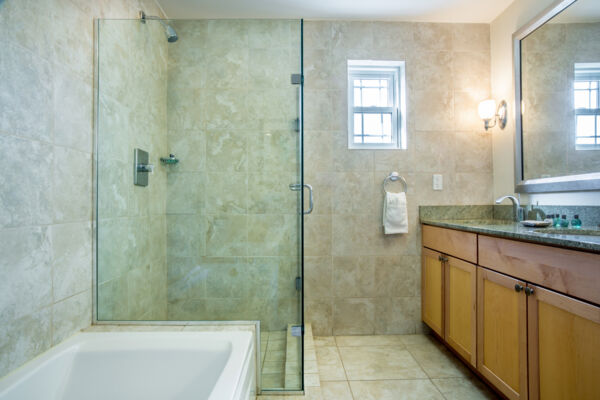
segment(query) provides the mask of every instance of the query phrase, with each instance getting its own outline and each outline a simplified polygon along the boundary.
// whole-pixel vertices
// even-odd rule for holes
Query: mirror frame
[[[515,193],[539,193],[600,190],[600,172],[545,178],[524,180],[523,155],[522,109],[521,76],[521,41],[530,34],[570,6],[578,0],[558,0],[513,34],[513,56],[515,91],[515,140],[514,144],[515,156]]]

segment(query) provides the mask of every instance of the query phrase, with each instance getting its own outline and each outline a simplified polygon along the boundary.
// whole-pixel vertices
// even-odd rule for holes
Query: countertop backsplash
[[[419,215],[420,219],[462,220],[512,220],[513,210],[511,205],[462,205],[458,206],[419,206]],[[526,219],[534,219],[537,214],[534,210],[541,210],[544,215],[551,214],[555,214],[566,215],[570,222],[574,215],[578,215],[584,226],[597,227],[600,225],[600,206],[565,206],[543,205],[536,206],[524,205],[526,213]]]

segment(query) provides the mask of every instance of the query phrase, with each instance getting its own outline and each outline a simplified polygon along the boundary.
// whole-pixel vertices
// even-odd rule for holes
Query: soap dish
[[[523,220],[525,221],[521,221],[521,223],[523,226],[530,227],[547,227],[551,225],[552,223],[548,221],[532,220]]]

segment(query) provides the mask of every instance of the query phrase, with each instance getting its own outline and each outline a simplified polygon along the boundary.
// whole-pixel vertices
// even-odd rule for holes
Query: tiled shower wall
[[[418,205],[489,204],[492,199],[491,135],[483,130],[483,124],[477,114],[478,102],[490,96],[490,46],[488,25],[379,22],[306,21],[304,30],[305,108],[305,181],[315,187],[315,211],[305,219],[305,314],[316,335],[413,333],[421,330],[420,315],[420,229],[418,222]],[[348,59],[406,60],[408,150],[347,150],[347,85],[346,64]],[[398,171],[408,182],[409,233],[404,235],[382,235],[382,181],[391,171]],[[444,190],[432,191],[432,173],[443,174]]]
[[[135,20],[109,20],[100,22],[98,35],[99,87],[98,112],[98,230],[97,265],[98,297],[97,320],[166,320],[166,196],[166,167],[160,163],[160,157],[168,157],[166,104],[167,86],[167,41],[162,27],[158,21],[149,21],[143,24]],[[148,187],[133,185],[134,148],[149,152],[149,162],[155,166],[154,172],[148,175]]]
[[[261,320],[261,330],[282,330],[299,321],[299,300],[293,281],[298,273],[298,248],[299,228],[296,192],[289,191],[288,184],[298,182],[298,134],[294,129],[298,111],[298,86],[291,85],[290,74],[300,72],[300,21],[268,20],[205,20],[201,21],[176,21],[174,25],[180,39],[169,46],[168,101],[168,147],[181,161],[168,169],[167,192],[168,319],[173,320]]]
[[[0,377],[89,324],[91,320],[92,276],[92,238],[91,225],[92,211],[93,17],[134,18],[141,7],[154,14],[159,13],[153,1],[136,1],[108,0],[93,2],[78,0],[0,0],[0,134]]]

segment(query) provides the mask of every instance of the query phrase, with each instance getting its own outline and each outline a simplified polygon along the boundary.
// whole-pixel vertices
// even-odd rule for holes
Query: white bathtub
[[[185,400],[189,399],[230,400],[247,399],[254,394],[256,369],[254,342],[252,332],[124,332],[80,333],[48,351],[25,365],[0,381],[0,400],[95,400],[170,399]]]

